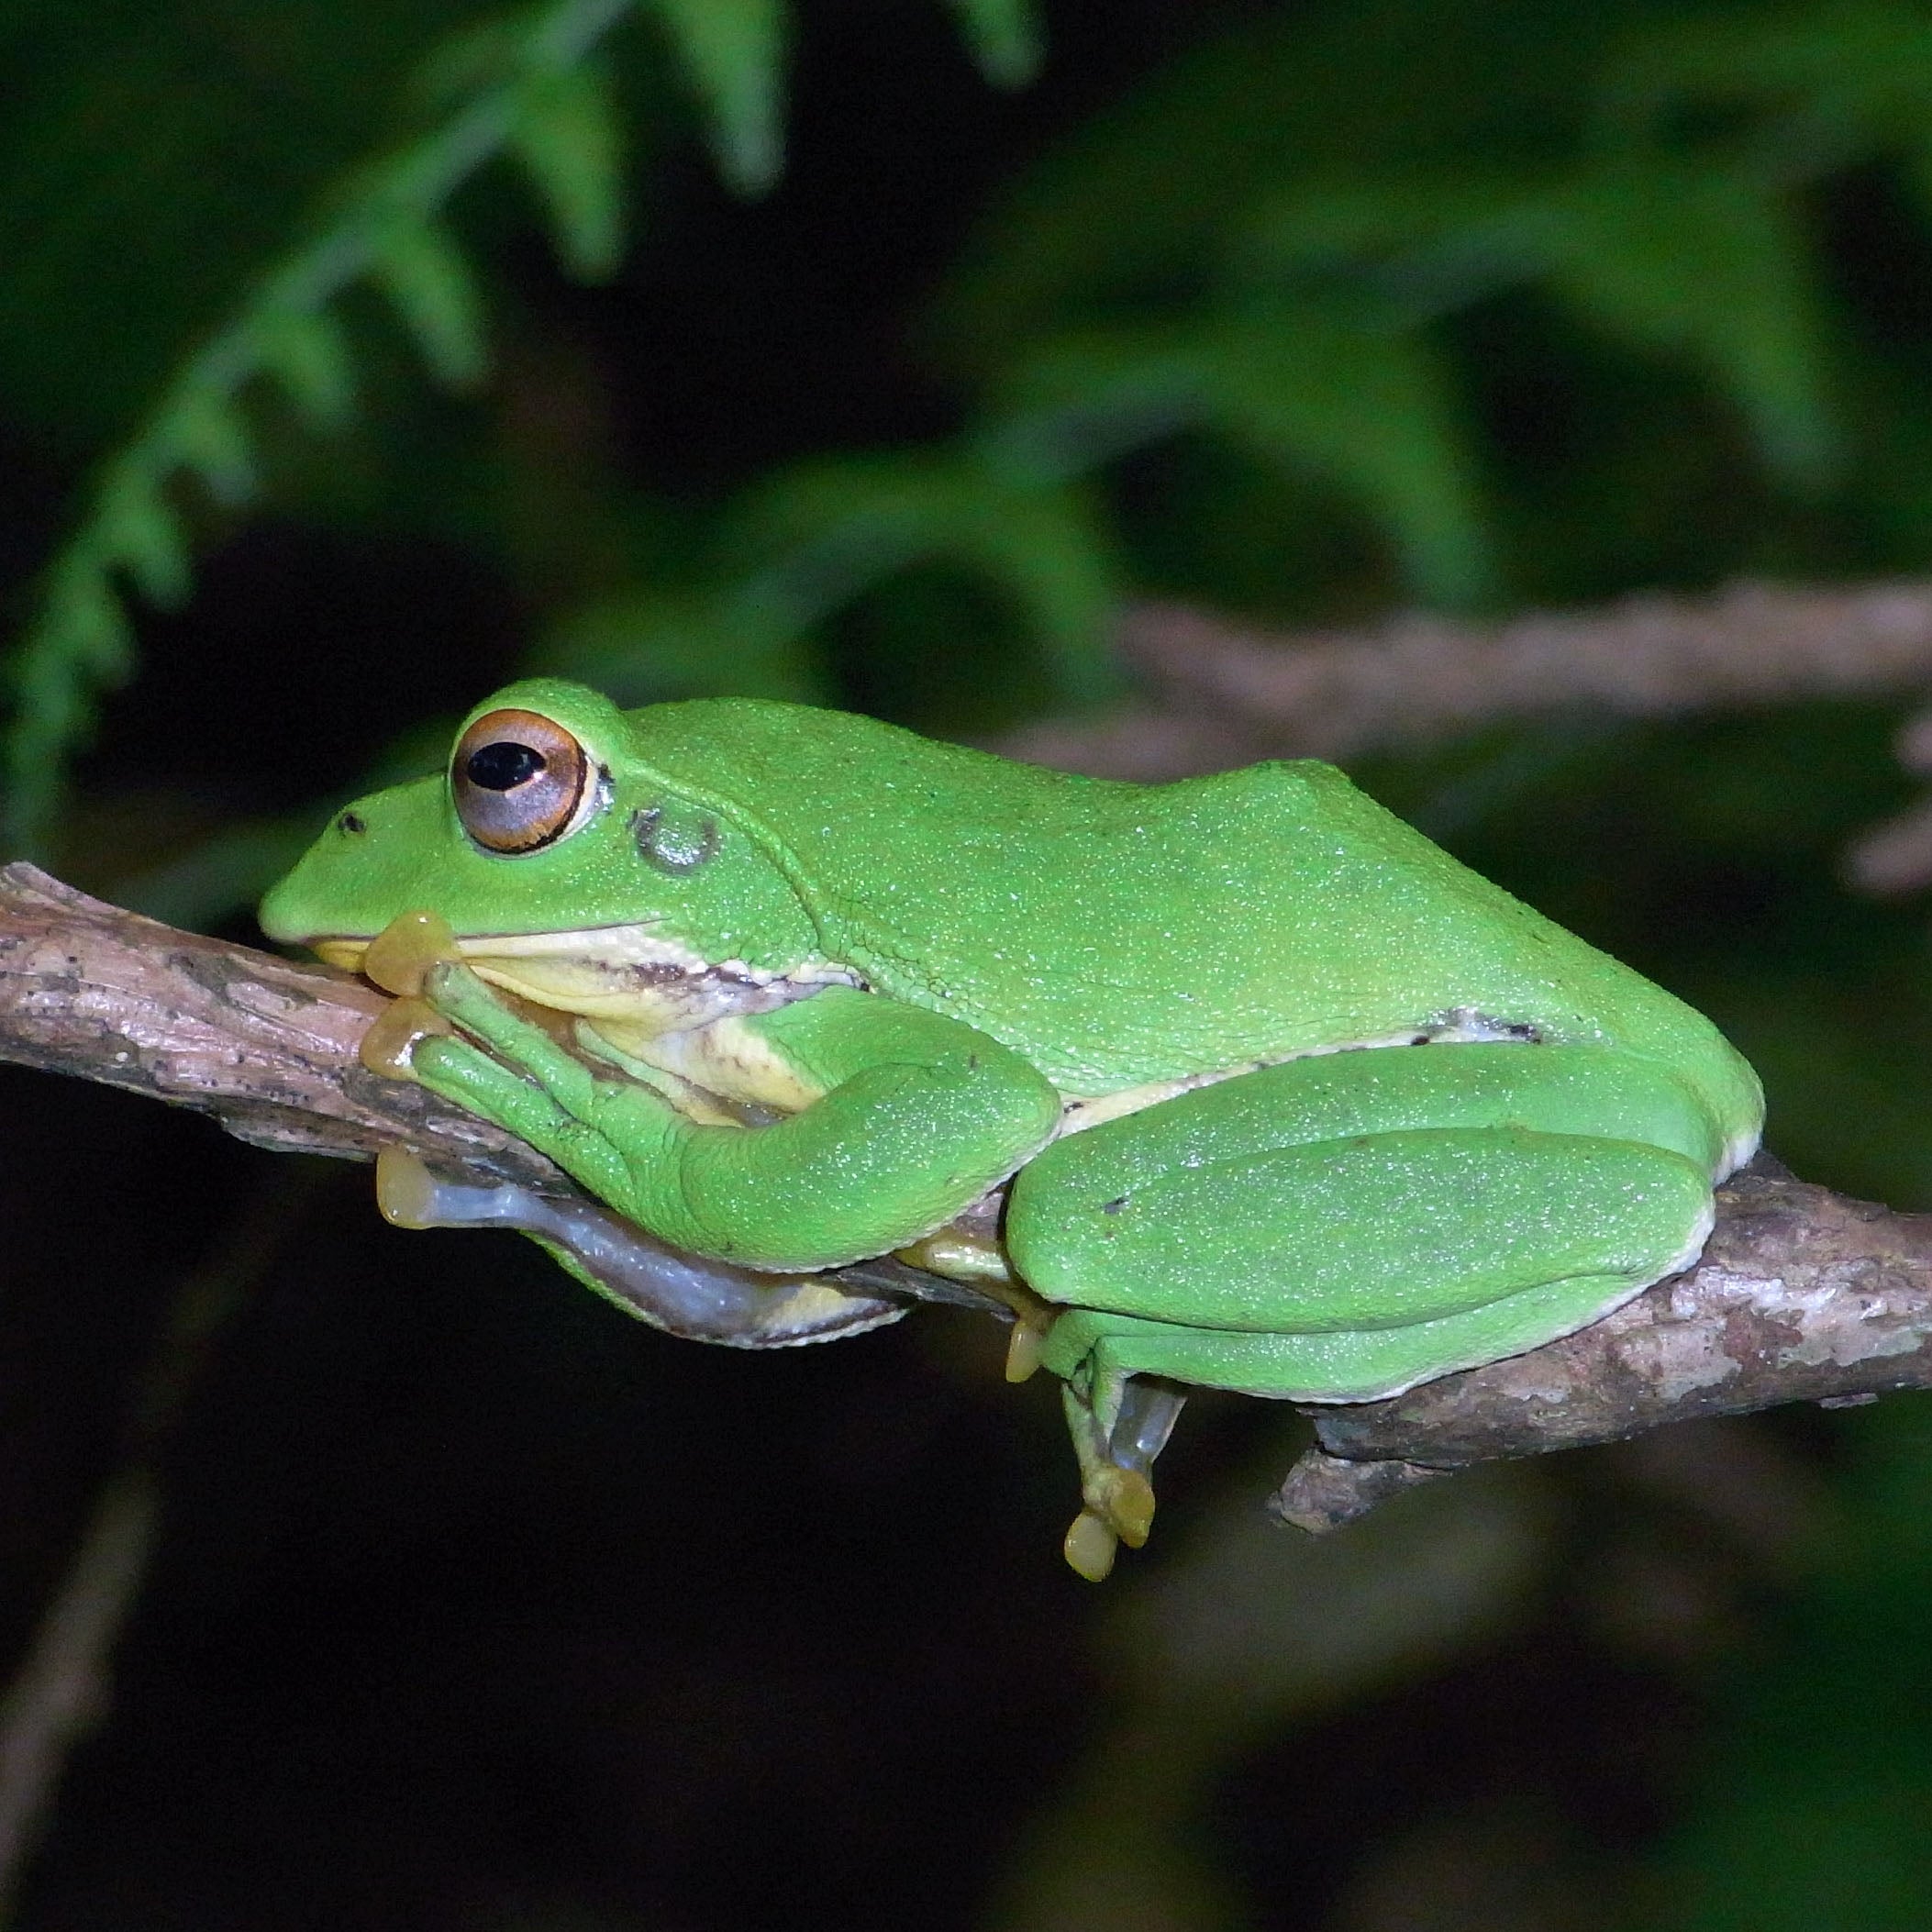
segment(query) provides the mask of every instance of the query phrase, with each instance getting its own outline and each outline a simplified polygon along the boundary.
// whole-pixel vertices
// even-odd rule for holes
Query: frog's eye
[[[509,855],[528,853],[556,841],[581,822],[584,807],[595,795],[593,761],[583,746],[561,726],[539,714],[516,708],[489,712],[471,725],[455,747],[450,772],[451,789],[459,817],[472,839],[489,851]]]

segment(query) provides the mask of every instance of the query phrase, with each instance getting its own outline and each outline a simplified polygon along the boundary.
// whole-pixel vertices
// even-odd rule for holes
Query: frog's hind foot
[[[1088,1581],[1101,1582],[1110,1573],[1119,1544],[1139,1549],[1149,1538],[1156,1501],[1150,1476],[1151,1464],[1168,1439],[1186,1396],[1183,1390],[1166,1382],[1119,1377],[1105,1383],[1096,1371],[1094,1388],[1083,1394],[1070,1384],[1064,1393],[1070,1426],[1081,1466],[1083,1508],[1068,1531],[1062,1549],[1069,1565]],[[1110,1426],[1102,1421],[1111,1412]]]

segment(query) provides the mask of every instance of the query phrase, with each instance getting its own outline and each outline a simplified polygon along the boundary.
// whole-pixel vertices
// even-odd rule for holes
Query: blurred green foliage
[[[10,661],[10,824],[83,877],[190,923],[233,914],[347,791],[437,761],[442,715],[513,667],[583,675],[627,702],[729,690],[857,704],[937,731],[983,733],[1117,692],[1106,627],[1122,596],[1178,594],[1281,620],[1344,621],[1408,600],[1473,612],[1752,574],[1925,573],[1932,541],[1932,33],[1909,0],[1339,0],[1124,10],[1117,24],[997,0],[919,8],[945,51],[905,61],[907,25],[887,0],[556,0],[507,16],[450,0],[74,9],[23,0],[0,23],[0,405],[19,637]],[[1811,1179],[1932,1205],[1932,1013],[1920,914],[1851,899],[1835,881],[1845,839],[1902,802],[1882,708],[1819,705],[1668,726],[1562,717],[1364,766],[1364,782],[1469,860],[1710,1008],[1768,1075],[1776,1149]],[[1912,1926],[1932,1919],[1922,1819],[1932,1793],[1932,1708],[1923,1669],[1929,1452],[1917,1401],[1771,1427],[1830,1493],[1811,1567],[1731,1582],[1736,1653],[1654,1667],[1646,1688],[1694,1705],[1695,1752],[1623,1864],[1657,1878],[1632,1925]],[[983,1526],[997,1592],[951,1640],[1049,1679],[1057,1598],[1010,1614],[1017,1560]],[[566,1405],[615,1349],[583,1312],[554,1348]],[[359,622],[280,633],[347,582],[379,583]],[[819,1635],[879,1627],[880,1554]],[[952,1562],[899,1622],[950,1631]],[[741,1671],[794,1607],[750,1596]],[[233,586],[261,527],[297,535]],[[1650,1787],[1661,1774],[1610,1754],[1597,1780]],[[1191,1774],[1204,1787],[1242,1768],[1225,1739]],[[527,1371],[519,1315],[505,1318],[505,1386]],[[1371,1778],[1347,1855],[1376,1856]],[[1435,1778],[1479,1782],[1452,1728]],[[62,794],[97,713],[108,743]],[[879,183],[956,175],[922,203]],[[628,1456],[630,1418],[609,1391],[608,1437]],[[1514,1662],[1480,1680],[1475,1702],[1505,1698]],[[866,255],[872,309],[843,284]]]
[[[1827,1925],[1871,1932],[1916,1932],[1932,1908],[1932,1841],[1923,1826],[1932,1812],[1932,1656],[1925,1643],[1926,1605],[1932,1590],[1932,1405],[1917,1393],[1862,1413],[1845,1435],[1844,1514],[1812,1577],[1728,1672],[1719,1706],[1730,1727],[1698,1783],[1698,1799],[1663,1871],[1661,1921],[1704,1932],[1805,1932]]]
[[[1018,626],[1005,714],[1107,694],[1106,613],[1136,587],[1229,596],[1266,612],[1362,609],[1400,594],[1461,608],[1736,569],[1882,568],[1918,553],[1929,523],[1925,351],[1883,291],[1848,285],[1845,228],[1879,213],[1920,256],[1932,145],[1932,65],[1915,8],[1882,0],[1771,10],[1627,1],[1581,11],[1500,0],[1435,12],[1391,0],[1263,14],[1193,49],[1051,153],[994,210],[932,309],[927,341],[951,385],[960,433],[918,448],[804,454],[691,515],[644,495],[604,497],[605,553],[547,608],[532,661],[593,677],[628,700],[724,689],[836,695],[837,632],[852,609],[923,576]],[[11,40],[39,74],[0,150],[0,228],[28,236],[0,340],[0,394],[107,455],[15,657],[10,791],[16,840],[44,836],[61,764],[88,728],[90,690],[132,668],[121,584],[167,605],[187,589],[184,478],[232,506],[255,497],[264,466],[293,509],[315,478],[288,443],[342,423],[372,350],[346,297],[365,282],[384,293],[434,374],[459,386],[482,378],[488,300],[445,204],[494,152],[513,150],[539,186],[565,262],[591,276],[614,267],[623,201],[650,195],[621,142],[656,152],[672,93],[628,36],[605,48],[626,0],[559,0],[506,20],[386,6],[367,46],[298,7],[199,46],[131,12],[116,38],[20,15]],[[774,0],[654,7],[705,112],[726,178],[758,193],[778,174],[783,17]],[[960,10],[990,72],[1017,81],[1038,56],[1024,16],[992,1]],[[939,694],[940,725],[1000,723],[999,702]],[[158,129],[140,170],[113,167],[131,113]],[[906,656],[907,626],[887,624],[876,654]]]

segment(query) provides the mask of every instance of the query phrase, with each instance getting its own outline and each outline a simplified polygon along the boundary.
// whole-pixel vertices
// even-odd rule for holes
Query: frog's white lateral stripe
[[[1443,1020],[1406,1028],[1387,1036],[1311,1046],[1298,1050],[1122,1090],[1106,1095],[1067,1097],[1060,1132],[1062,1137],[1132,1114],[1191,1091],[1297,1060],[1349,1052],[1449,1043],[1531,1044],[1522,1031],[1461,1010]]]
[[[803,962],[793,972],[753,967],[739,960],[710,963],[692,949],[644,925],[553,933],[463,936],[457,940],[461,956],[485,982],[542,1006],[655,1034],[685,1032],[725,1018],[769,1012],[816,993],[833,979],[851,979],[818,960]]]
[[[802,986],[863,983],[858,973],[823,959],[807,959],[783,969],[756,967],[741,960],[708,960],[699,952],[639,923],[566,931],[458,936],[455,944],[464,959],[563,960],[614,972],[634,968],[695,977],[714,975],[763,986],[782,983]],[[358,972],[373,938],[366,934],[320,937],[306,943],[331,963]]]

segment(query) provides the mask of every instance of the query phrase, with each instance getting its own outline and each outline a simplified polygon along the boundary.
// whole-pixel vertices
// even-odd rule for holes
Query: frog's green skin
[[[375,794],[346,810],[262,906],[264,929],[348,961],[397,914],[427,907],[450,922],[466,964],[432,972],[428,996],[460,1030],[416,1044],[417,1079],[530,1140],[619,1211],[673,1245],[761,1270],[817,1270],[909,1247],[1011,1175],[1005,1253],[1025,1287],[1056,1309],[1044,1360],[1067,1381],[1091,1505],[1099,1515],[1127,1378],[1141,1375],[1321,1402],[1379,1397],[1575,1329],[1693,1259],[1709,1229],[1712,1185],[1756,1148],[1762,1102],[1752,1071],[1701,1015],[1475,875],[1317,762],[1278,763],[1153,788],[1067,776],[930,741],[863,717],[749,699],[670,704],[625,714],[582,686],[532,680],[487,699],[466,727],[505,708],[541,715],[584,747],[594,776],[567,829],[539,849],[506,857],[468,837],[445,774]],[[484,982],[578,1016],[576,1055],[493,995]]]

